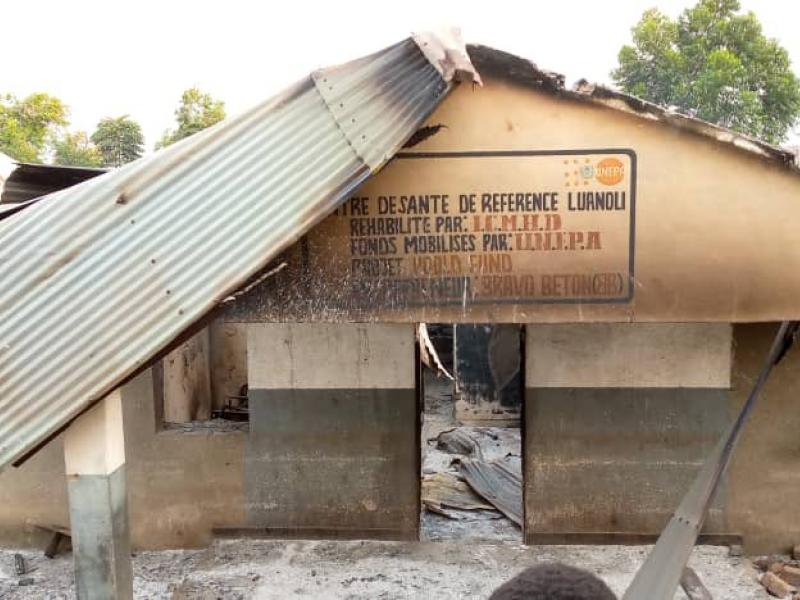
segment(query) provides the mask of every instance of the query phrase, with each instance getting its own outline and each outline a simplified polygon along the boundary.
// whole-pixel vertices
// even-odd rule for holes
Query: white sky
[[[34,91],[46,91],[59,97],[70,106],[72,128],[91,132],[101,117],[129,114],[143,126],[148,151],[166,128],[173,126],[173,113],[182,91],[193,84],[225,101],[229,115],[242,111],[317,68],[366,54],[419,31],[446,24],[461,26],[466,41],[487,44],[531,59],[541,67],[566,74],[568,85],[580,78],[607,83],[621,45],[630,41],[630,30],[647,7],[656,6],[673,17],[695,0],[522,0],[515,2],[500,0],[411,0],[380,2],[280,0],[276,2],[155,0],[6,0],[0,3],[0,92],[23,96]],[[768,36],[775,37],[788,49],[796,72],[800,73],[800,3],[795,0],[742,0],[743,9],[756,11]],[[790,143],[800,144],[797,134]]]

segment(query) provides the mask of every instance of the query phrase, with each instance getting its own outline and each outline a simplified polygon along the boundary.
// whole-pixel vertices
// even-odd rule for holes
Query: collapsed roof
[[[528,60],[485,46],[464,46],[455,37],[423,34],[352,63],[318,71],[273,99],[156,154],[35,201],[27,200],[10,208],[0,204],[0,338],[0,469],[30,452],[111,390],[146,366],[189,331],[222,300],[259,275],[272,259],[329,214],[340,201],[392,158],[446,96],[456,80],[480,81],[477,71],[569,99],[596,104],[701,135],[800,171],[796,153],[658,106],[629,95],[582,81],[570,91],[561,75],[542,70]],[[98,173],[71,172],[68,168],[21,164],[21,174],[29,173],[37,179],[66,176],[95,177]]]
[[[444,98],[456,80],[480,81],[456,35],[422,34],[353,62],[321,70],[237,118],[230,119],[155,154],[46,197],[0,222],[0,375],[0,468],[21,458],[158,356],[210,311],[335,208],[339,202],[390,159]]]

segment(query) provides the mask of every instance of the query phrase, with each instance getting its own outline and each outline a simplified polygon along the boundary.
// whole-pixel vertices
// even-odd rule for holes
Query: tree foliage
[[[633,45],[623,46],[618,55],[619,65],[612,73],[613,80],[624,91],[662,105],[672,106],[709,121],[775,143],[783,141],[800,114],[800,81],[792,72],[788,52],[775,41],[763,35],[761,25],[754,13],[740,14],[739,0],[700,0],[695,6],[685,10],[675,21],[655,9],[647,10],[633,30]]]
[[[177,125],[176,130],[167,130],[156,144],[156,149],[160,149],[192,135],[223,120],[226,115],[223,101],[214,99],[210,94],[202,92],[199,88],[193,87],[184,91],[178,106],[174,113]]]
[[[54,139],[59,129],[67,124],[67,107],[57,98],[45,93],[34,93],[21,100],[12,95],[0,96],[0,151],[21,162],[43,162],[49,145]]]
[[[82,131],[78,131],[73,133],[68,133],[55,142],[54,147],[55,152],[54,159],[54,164],[67,166],[100,167],[103,163],[103,158],[98,149],[90,140],[86,133]]]
[[[107,117],[101,120],[91,138],[92,143],[96,146],[102,158],[102,165],[110,167],[118,167],[141,157],[144,149],[144,139],[140,125],[127,115],[116,118]]]

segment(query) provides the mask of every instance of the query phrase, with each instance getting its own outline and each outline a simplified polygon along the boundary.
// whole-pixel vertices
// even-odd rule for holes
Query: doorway
[[[524,387],[522,376],[522,327],[515,325],[477,324],[465,325],[429,324],[420,328],[420,351],[421,486],[420,539],[424,541],[523,542],[522,461],[522,398]]]

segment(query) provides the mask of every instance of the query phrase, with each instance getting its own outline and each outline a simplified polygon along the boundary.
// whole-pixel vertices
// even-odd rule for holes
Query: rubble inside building
[[[421,516],[420,539],[433,541],[462,540],[471,542],[504,541],[521,541],[522,510],[521,447],[520,429],[503,427],[477,427],[461,424],[455,419],[454,392],[452,382],[426,369],[424,373],[425,406],[422,429],[422,470],[421,501],[423,512]],[[500,510],[509,504],[502,496],[503,488],[495,488],[488,493],[466,474],[465,466],[471,463],[482,465],[510,464],[513,474],[512,497],[516,504],[510,515]]]

